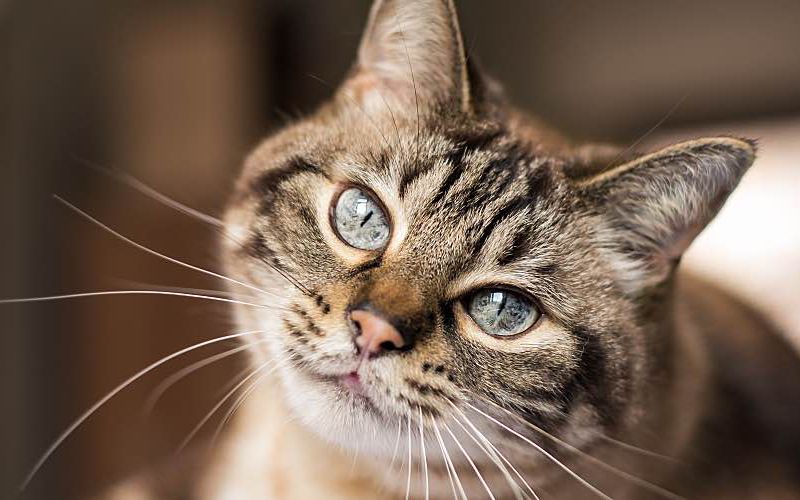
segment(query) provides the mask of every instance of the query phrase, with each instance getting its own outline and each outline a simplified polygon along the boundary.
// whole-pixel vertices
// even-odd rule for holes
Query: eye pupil
[[[356,187],[352,187],[343,191],[338,198],[332,214],[333,224],[337,234],[344,242],[353,247],[365,250],[376,250],[385,246],[390,234],[390,225],[382,208],[372,197],[363,190]]]
[[[496,336],[509,336],[521,333],[528,329],[537,321],[541,314],[533,303],[521,294],[506,290],[496,289],[482,289],[473,294],[467,305],[468,312],[473,319],[486,333]]]

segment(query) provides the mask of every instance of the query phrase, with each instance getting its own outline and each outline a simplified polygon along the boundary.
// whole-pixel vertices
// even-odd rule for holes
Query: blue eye
[[[487,289],[479,290],[472,294],[466,303],[467,311],[475,322],[485,333],[495,336],[512,336],[523,332],[535,324],[541,314],[537,307],[526,297],[521,294],[512,291],[501,289]]]
[[[380,204],[364,191],[356,187],[352,187],[343,191],[336,202],[332,217],[337,234],[344,242],[353,247],[365,250],[376,250],[382,248],[386,245],[391,231],[391,227],[385,213]]]

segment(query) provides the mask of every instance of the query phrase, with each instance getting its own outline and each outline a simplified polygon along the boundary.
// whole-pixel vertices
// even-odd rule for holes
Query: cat
[[[677,271],[682,253],[715,215],[757,156],[752,140],[725,136],[696,139],[642,155],[605,146],[577,145],[511,107],[499,86],[467,58],[453,0],[377,0],[372,8],[353,69],[331,100],[310,116],[286,127],[262,143],[246,162],[227,211],[220,249],[227,275],[248,286],[231,290],[264,307],[235,305],[235,317],[243,330],[260,332],[248,338],[253,378],[231,430],[215,451],[135,479],[115,489],[110,498],[307,499],[440,498],[800,498],[800,359],[758,313],[716,288]]]

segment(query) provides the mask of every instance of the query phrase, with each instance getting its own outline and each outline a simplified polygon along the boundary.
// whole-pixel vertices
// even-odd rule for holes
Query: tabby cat
[[[265,308],[238,305],[234,315],[243,330],[259,332],[247,338],[253,369],[245,400],[227,437],[207,456],[139,478],[115,490],[115,498],[302,499],[449,498],[800,498],[800,362],[790,347],[748,307],[707,285],[676,272],[682,253],[718,211],[756,157],[754,141],[725,136],[696,139],[643,155],[588,145],[575,145],[509,107],[496,83],[481,74],[466,54],[452,0],[376,0],[353,69],[328,104],[266,140],[248,159],[227,211],[221,247],[227,275],[249,285],[232,291]]]

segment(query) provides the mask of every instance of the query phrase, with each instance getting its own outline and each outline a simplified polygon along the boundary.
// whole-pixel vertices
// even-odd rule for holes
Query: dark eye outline
[[[390,213],[382,201],[373,190],[362,185],[351,183],[342,183],[335,190],[329,206],[329,224],[332,230],[339,240],[349,247],[361,252],[374,253],[383,252],[392,240],[394,229],[394,224]],[[389,225],[389,231],[385,243],[382,247],[370,250],[356,247],[347,242],[339,232],[336,223],[336,206],[342,194],[346,191],[353,188],[358,189],[367,195],[382,210],[384,217]]]
[[[501,284],[493,284],[489,283],[464,293],[458,301],[464,312],[472,323],[483,333],[494,338],[505,340],[513,340],[529,334],[541,324],[546,315],[545,310],[537,299],[530,294],[515,287]],[[518,295],[529,302],[532,308],[537,311],[539,315],[533,323],[526,329],[518,333],[511,335],[498,335],[487,332],[473,317],[469,309],[469,303],[476,294],[488,290],[497,290]]]

